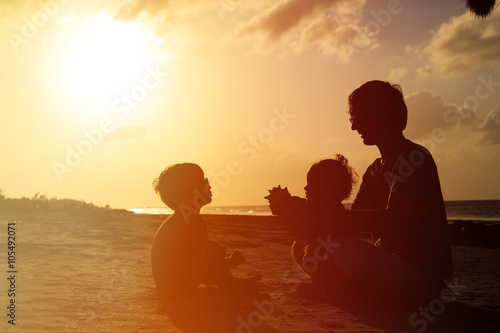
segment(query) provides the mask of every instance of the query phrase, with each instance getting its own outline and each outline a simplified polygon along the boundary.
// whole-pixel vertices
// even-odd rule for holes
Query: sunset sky
[[[376,1],[348,0],[197,0],[181,1],[113,0],[105,1],[75,0],[9,1],[0,2],[1,67],[0,84],[0,188],[7,197],[30,197],[39,192],[49,197],[72,198],[119,208],[162,206],[150,183],[168,164],[193,161],[203,168],[214,189],[213,206],[266,204],[267,189],[280,184],[288,187],[293,194],[303,196],[306,172],[311,163],[342,152],[361,176],[378,154],[377,147],[364,145],[357,132],[351,132],[346,97],[363,82],[379,79],[401,84],[410,113],[405,136],[430,148],[437,164],[445,200],[500,199],[500,8],[496,8],[490,16],[480,20],[467,11],[463,0]]]

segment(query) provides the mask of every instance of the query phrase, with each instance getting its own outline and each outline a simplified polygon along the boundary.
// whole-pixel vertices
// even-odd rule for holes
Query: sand
[[[240,250],[246,257],[247,263],[233,271],[235,276],[245,278],[260,275],[261,279],[256,290],[245,289],[228,294],[209,287],[200,289],[198,297],[164,313],[159,308],[150,266],[150,245],[156,230],[166,217],[113,212],[102,212],[89,214],[71,215],[67,213],[25,216],[2,216],[1,248],[6,248],[7,221],[16,221],[16,269],[15,326],[7,323],[9,310],[7,259],[6,249],[1,255],[0,298],[1,315],[0,332],[219,332],[292,332],[296,333],[341,332],[500,332],[500,250],[475,246],[453,246],[455,294],[447,294],[448,303],[438,299],[429,304],[402,311],[397,304],[387,307],[350,300],[341,304],[328,303],[316,297],[306,277],[297,271],[290,257],[291,239],[275,217],[206,215],[210,237],[227,245],[229,251]],[[428,309],[427,318],[418,312]]]

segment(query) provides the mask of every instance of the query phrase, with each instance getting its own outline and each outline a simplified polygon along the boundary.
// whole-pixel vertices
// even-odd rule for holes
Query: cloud
[[[115,14],[116,19],[124,21],[129,21],[140,20],[154,26],[158,35],[162,35],[171,32],[179,27],[184,20],[185,14],[186,1],[156,0],[132,0],[118,8]]]
[[[141,126],[133,125],[129,125],[122,127],[119,129],[106,135],[104,139],[103,138],[103,142],[120,141],[129,139],[133,139],[141,137],[145,135],[147,131],[145,127]]]
[[[486,116],[485,120],[482,125],[479,129],[479,138],[477,144],[485,146],[494,145],[500,143],[500,108],[492,111]]]
[[[288,2],[284,1],[278,2],[272,7],[260,14],[252,18],[248,24],[242,28],[240,32],[241,34],[252,33],[259,31],[265,32],[272,41],[280,38],[285,33],[298,25],[302,22],[324,11],[330,7],[335,3],[342,1],[320,0],[309,0],[307,1],[293,0]]]
[[[349,1],[345,0],[292,0],[288,1],[282,0],[255,16],[247,22],[238,26],[235,31],[235,37],[240,38],[248,38],[255,42],[257,48],[263,49],[275,47],[296,52],[300,52],[314,45],[325,54],[336,55],[341,61],[348,62],[353,53],[358,53],[364,49],[371,49],[378,46],[377,40],[375,36],[378,33],[370,33],[366,27],[358,25],[362,18],[362,10],[365,4],[364,0]]]
[[[500,57],[500,49],[498,46],[500,43],[500,10],[495,10],[491,16],[485,19],[478,19],[468,12],[460,16],[451,18],[448,22],[442,24],[436,31],[432,32],[431,38],[424,44],[416,47],[426,58],[426,63],[416,71],[422,76],[436,75],[447,76],[457,76],[466,74],[476,69],[497,64]]]
[[[117,18],[125,20],[130,20],[135,19],[142,14],[152,14],[150,15],[158,14],[162,12],[171,10],[171,5],[172,1],[166,0],[133,0],[120,7],[116,15]]]
[[[118,8],[115,15],[117,19],[128,21],[135,20],[141,20],[156,28],[156,33],[160,36],[164,36],[170,33],[179,32],[184,36],[189,36],[196,39],[196,28],[202,26],[205,32],[214,21],[223,19],[231,12],[259,12],[246,21],[239,24],[235,27],[232,35],[237,41],[248,40],[255,44],[255,49],[262,51],[276,49],[283,51],[299,53],[311,47],[315,47],[324,54],[337,56],[341,61],[348,62],[353,54],[358,53],[378,47],[377,36],[379,32],[360,24],[366,0],[280,0],[276,1],[262,0],[254,0],[250,2],[245,2],[241,0],[176,0],[128,0],[125,4]],[[208,24],[201,24],[202,21]]]
[[[233,0],[168,0],[129,0],[123,5],[117,8],[114,16],[117,20],[128,21],[139,21],[154,28],[158,36],[164,36],[173,33],[181,33],[185,35],[189,34],[198,26],[200,22],[206,20],[215,21],[218,19],[217,10],[215,4],[222,3],[233,2]]]
[[[403,67],[397,67],[399,68],[394,68],[391,70],[387,79],[388,81],[396,83],[406,76],[407,72],[407,70]]]
[[[154,24],[159,35],[170,32],[177,29],[189,29],[199,25],[200,22],[218,23],[222,20],[228,17],[231,13],[244,11],[249,9],[254,10],[268,4],[272,0],[254,0],[250,1],[236,0],[132,0],[125,0],[125,4],[118,7],[115,17],[120,20],[129,21],[139,19]],[[205,32],[208,25],[202,25]]]
[[[479,119],[476,111],[473,107],[444,102],[442,98],[430,92],[420,91],[411,94],[405,98],[408,109],[408,124],[404,134],[411,139],[420,139],[432,134],[436,130],[456,130],[463,126],[471,126],[479,123]]]

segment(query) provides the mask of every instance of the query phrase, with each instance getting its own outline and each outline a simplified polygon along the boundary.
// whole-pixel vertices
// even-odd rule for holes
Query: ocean
[[[471,220],[488,224],[500,224],[500,200],[478,200],[474,201],[446,201],[445,204],[448,221],[459,220]],[[255,215],[258,216],[266,216],[271,215],[270,209],[267,205],[247,206],[211,206],[203,207],[201,214]],[[165,208],[131,208],[126,210],[132,211],[138,214],[170,214],[174,212],[171,209]],[[349,209],[351,205],[350,203],[345,203],[346,208]]]

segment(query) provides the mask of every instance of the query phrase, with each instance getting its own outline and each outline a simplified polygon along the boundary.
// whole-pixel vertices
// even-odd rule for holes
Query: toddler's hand
[[[244,264],[246,261],[243,255],[240,251],[234,251],[231,255],[230,257],[226,258],[228,263],[229,263],[229,268],[234,268],[239,265]]]
[[[278,215],[282,213],[286,207],[286,203],[288,202],[291,197],[291,195],[286,187],[282,189],[280,185],[272,189],[268,190],[270,194],[264,198],[268,200],[271,211],[273,215]]]

